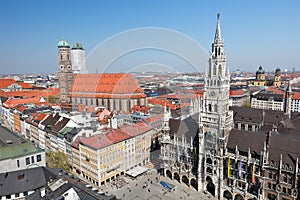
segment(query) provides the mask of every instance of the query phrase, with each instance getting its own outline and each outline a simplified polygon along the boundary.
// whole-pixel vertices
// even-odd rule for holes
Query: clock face
[[[211,91],[210,94],[210,96],[214,97],[215,96],[215,92],[213,91]]]

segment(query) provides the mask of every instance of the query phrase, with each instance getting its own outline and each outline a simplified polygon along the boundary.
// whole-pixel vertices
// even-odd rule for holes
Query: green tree
[[[48,167],[53,168],[62,168],[68,172],[71,172],[71,166],[69,162],[68,157],[64,152],[57,150],[55,151],[50,151],[46,152],[46,163]]]
[[[58,97],[55,95],[51,95],[47,97],[47,101],[50,103],[58,103],[59,101]]]
[[[248,99],[247,99],[243,102],[242,107],[246,107],[251,108],[251,101]]]

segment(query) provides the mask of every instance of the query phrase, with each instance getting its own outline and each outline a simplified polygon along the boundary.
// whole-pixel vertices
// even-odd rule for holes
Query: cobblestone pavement
[[[209,194],[205,194],[201,192],[197,192],[194,188],[189,188],[183,183],[179,184],[176,180],[172,180],[166,177],[161,176],[157,176],[156,170],[151,170],[146,174],[141,176],[136,179],[132,179],[126,176],[122,177],[129,183],[122,187],[123,188],[118,188],[110,183],[107,185],[101,187],[102,190],[107,193],[116,195],[118,199],[131,200],[171,200],[175,199],[196,200],[206,200],[210,199],[212,200],[217,199]],[[171,191],[169,191],[163,187],[160,183],[160,181],[164,181],[170,184],[170,185],[174,185],[174,189]]]

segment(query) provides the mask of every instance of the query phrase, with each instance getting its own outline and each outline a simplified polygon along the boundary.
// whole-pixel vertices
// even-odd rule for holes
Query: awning
[[[138,166],[126,172],[126,174],[130,176],[135,177],[141,174],[142,174],[148,170],[148,168],[140,166]]]

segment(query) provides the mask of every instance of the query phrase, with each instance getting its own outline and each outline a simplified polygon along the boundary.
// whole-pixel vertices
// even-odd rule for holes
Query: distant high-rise
[[[74,73],[87,73],[87,71],[85,61],[85,50],[82,45],[81,43],[77,42],[72,46],[71,53],[71,60],[72,66]]]
[[[58,61],[59,67],[58,71],[59,91],[59,99],[61,103],[66,103],[70,102],[69,94],[73,83],[74,77],[71,60],[70,51],[70,46],[68,42],[64,40],[62,40],[58,42]]]

